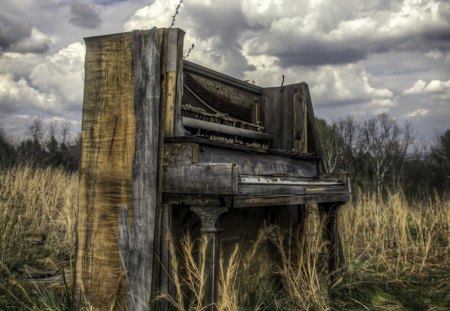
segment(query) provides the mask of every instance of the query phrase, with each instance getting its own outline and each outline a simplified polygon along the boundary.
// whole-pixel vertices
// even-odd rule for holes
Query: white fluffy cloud
[[[429,109],[425,109],[421,108],[416,110],[415,110],[406,114],[405,113],[405,117],[409,117],[424,116],[430,112],[430,110]]]
[[[46,57],[44,62],[36,66],[30,75],[31,82],[39,91],[45,94],[49,94],[56,100],[46,108],[59,112],[63,109],[81,108],[83,89],[84,62],[85,46],[78,42],[71,44],[67,47],[50,56]]]
[[[33,54],[25,54],[9,52],[3,54],[0,58],[0,111],[0,123],[3,129],[12,134],[22,136],[25,128],[36,114],[43,116],[43,123],[57,121],[63,119],[74,125],[75,132],[79,130],[80,123],[79,119],[82,105],[84,62],[85,46],[80,43],[74,43],[51,55],[44,57]]]
[[[19,110],[21,108],[32,108],[54,113],[61,113],[67,110],[76,109],[81,109],[83,88],[84,60],[84,45],[80,43],[74,43],[52,55],[48,56],[32,69],[28,68],[23,68],[25,75],[21,76],[7,71],[0,73],[0,112],[11,112]],[[14,54],[6,55],[6,58],[19,61],[25,58]],[[29,64],[33,64],[36,60],[32,59]],[[12,68],[5,67],[6,70],[12,71]]]
[[[31,87],[23,77],[18,80],[16,82],[11,74],[0,74],[0,110],[3,112],[13,112],[17,111],[24,106],[28,106],[46,109],[47,106],[52,105],[54,98],[52,94],[44,94]]]
[[[427,94],[446,93],[450,96],[450,80],[447,81],[433,80],[428,83],[422,80],[419,80],[415,82],[413,86],[409,88],[404,91],[405,94]]]
[[[169,27],[171,24],[171,15],[174,11],[179,1],[177,0],[170,0],[164,1],[156,0],[151,4],[137,10],[124,25],[124,30],[129,31],[137,29],[147,29],[153,27]]]

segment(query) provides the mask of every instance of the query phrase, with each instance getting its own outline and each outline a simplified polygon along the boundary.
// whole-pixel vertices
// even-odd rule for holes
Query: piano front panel
[[[310,178],[319,178],[319,169],[318,167],[319,159],[311,159],[303,160],[267,153],[254,153],[238,150],[229,149],[206,145],[201,145],[199,152],[199,162],[208,163],[233,163],[238,165],[240,174],[248,175],[271,176],[297,177]]]
[[[320,158],[313,155],[302,159],[263,152],[256,152],[252,153],[247,150],[231,149],[203,143],[166,143],[165,147],[163,192],[167,195],[171,194],[198,197],[215,195],[233,199],[226,202],[235,202],[236,207],[268,205],[278,202],[292,201],[296,204],[317,200],[331,195],[338,199],[341,199],[348,196],[348,188],[345,181],[336,179],[328,179],[324,176],[319,176],[319,164]]]

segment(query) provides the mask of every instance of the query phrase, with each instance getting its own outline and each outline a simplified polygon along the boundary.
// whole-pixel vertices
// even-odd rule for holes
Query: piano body
[[[195,205],[203,200],[209,200],[205,205],[232,208],[243,208],[261,206],[278,206],[333,202],[344,202],[348,199],[349,191],[347,181],[326,173],[307,84],[301,83],[278,87],[262,88],[184,60],[183,67],[184,83],[180,113],[174,115],[180,132],[173,136],[164,138],[164,176],[163,189],[165,202]]]
[[[220,240],[240,239],[245,235],[251,236],[264,221],[277,221],[286,226],[301,221],[306,204],[318,204],[327,224],[325,234],[330,240],[330,269],[336,269],[341,259],[337,231],[336,211],[349,199],[350,192],[347,177],[328,174],[324,162],[308,86],[304,82],[277,87],[265,88],[226,75],[183,59],[183,31],[179,29],[153,29],[86,39],[86,70],[82,136],[82,159],[80,177],[80,214],[78,220],[78,248],[75,287],[95,306],[105,307],[108,295],[97,288],[97,284],[117,284],[121,271],[126,270],[129,294],[133,286],[148,287],[143,299],[156,289],[170,290],[170,257],[167,237],[178,238],[188,224],[194,232],[204,235],[208,244],[207,285],[205,301],[214,311],[217,298],[217,275]],[[139,266],[147,265],[149,282],[133,274],[132,258],[138,251],[131,252],[132,239],[141,240],[136,230],[145,230],[141,257],[150,258]],[[99,240],[92,242],[92,234]],[[99,251],[106,255],[99,259]]]

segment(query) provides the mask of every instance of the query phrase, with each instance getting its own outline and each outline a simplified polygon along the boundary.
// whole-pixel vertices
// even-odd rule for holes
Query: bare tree
[[[45,129],[42,121],[40,117],[41,116],[36,116],[33,120],[31,125],[28,126],[27,130],[27,134],[31,136],[31,138],[35,144],[37,143],[41,144],[45,134]]]
[[[336,122],[328,126],[326,121],[321,119],[317,119],[316,122],[318,129],[322,146],[323,152],[323,156],[328,172],[333,173],[337,171],[342,167],[343,162],[343,157],[342,138],[340,134],[337,130]]]
[[[366,159],[373,170],[375,175],[376,192],[380,197],[385,185],[387,174],[396,171],[402,167],[405,159],[406,153],[414,138],[412,123],[406,122],[403,126],[399,126],[395,119],[387,114],[381,114],[373,118],[363,120],[360,127],[358,142],[358,148],[361,152],[369,155]]]
[[[355,163],[357,150],[356,151],[358,133],[360,129],[359,121],[358,123],[353,116],[347,116],[336,121],[332,123],[335,131],[340,138],[340,146],[342,157],[342,169],[345,171],[355,175],[355,171],[356,167]]]
[[[47,150],[52,156],[58,152],[58,142],[56,138],[57,128],[58,127],[57,123],[54,121],[52,122],[51,122],[47,129],[47,137],[46,146]]]
[[[61,124],[60,129],[61,138],[61,142],[63,145],[67,145],[69,138],[70,140],[71,129],[72,131],[72,126],[70,122],[66,121]]]

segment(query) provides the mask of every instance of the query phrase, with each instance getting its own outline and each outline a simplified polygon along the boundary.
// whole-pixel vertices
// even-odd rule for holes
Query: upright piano
[[[82,135],[82,157],[80,169],[79,208],[77,222],[77,252],[75,286],[78,301],[88,304],[93,310],[117,309],[119,305],[111,301],[112,292],[123,301],[127,291],[130,309],[147,310],[151,294],[160,290],[169,292],[172,269],[170,264],[169,235],[176,241],[185,229],[204,237],[207,244],[206,284],[205,303],[214,311],[217,298],[217,269],[221,247],[228,241],[249,236],[262,222],[275,222],[287,226],[298,220],[306,205],[317,204],[326,223],[324,235],[330,240],[330,269],[336,269],[341,259],[336,216],[338,208],[349,199],[350,191],[347,176],[328,174],[324,161],[308,86],[305,82],[266,88],[258,86],[252,81],[243,81],[183,59],[183,30],[175,28],[153,29],[86,38],[86,48]]]

